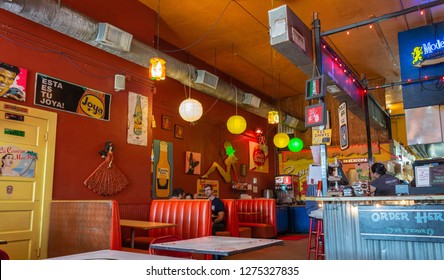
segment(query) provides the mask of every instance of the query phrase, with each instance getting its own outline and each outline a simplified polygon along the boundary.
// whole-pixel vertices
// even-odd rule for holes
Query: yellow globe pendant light
[[[244,132],[246,128],[247,124],[245,119],[242,116],[238,115],[234,115],[230,117],[227,122],[227,127],[231,134],[240,134]]]
[[[284,148],[288,145],[290,141],[290,136],[289,138],[288,134],[281,132],[282,133],[278,133],[274,136],[273,141],[274,145],[279,148]]]
[[[200,102],[194,99],[190,98],[183,100],[179,107],[179,113],[182,118],[186,121],[191,122],[198,121],[196,120],[200,119],[203,113],[203,108]]]

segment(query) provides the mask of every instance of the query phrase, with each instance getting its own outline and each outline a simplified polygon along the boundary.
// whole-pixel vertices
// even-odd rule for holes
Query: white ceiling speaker
[[[197,70],[197,77],[195,81],[196,84],[201,84],[205,85],[214,89],[216,89],[218,82],[219,77],[208,72],[204,70]]]
[[[114,88],[116,92],[118,92],[124,90],[125,90],[125,83],[126,77],[124,75],[116,74],[115,77],[114,84]]]
[[[133,35],[122,30],[107,23],[99,23],[98,33],[95,41],[103,45],[119,50],[129,52],[130,48],[133,36]]]

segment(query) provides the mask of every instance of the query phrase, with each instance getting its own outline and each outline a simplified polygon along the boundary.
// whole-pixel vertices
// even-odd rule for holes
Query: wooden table
[[[178,225],[169,223],[153,222],[149,221],[131,220],[121,219],[120,222],[121,227],[127,227],[131,228],[131,248],[134,248],[135,230],[136,229],[140,229],[147,230],[165,228],[175,227]]]
[[[209,254],[213,255],[213,259],[219,260],[223,256],[229,256],[234,254],[246,252],[284,243],[282,240],[272,239],[244,238],[220,236],[206,236],[208,237],[203,237],[183,240],[170,242],[151,244],[150,248],[162,250],[167,250],[205,254]]]
[[[101,251],[96,251],[76,254],[51,258],[47,260],[184,260],[179,258],[164,256],[138,253],[122,251],[112,250],[99,250]]]

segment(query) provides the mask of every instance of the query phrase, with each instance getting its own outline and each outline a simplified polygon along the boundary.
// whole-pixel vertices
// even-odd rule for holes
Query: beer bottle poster
[[[152,189],[153,194],[153,198],[168,198],[171,196],[173,181],[173,143],[159,140],[154,140],[153,150],[154,154],[154,167]]]
[[[110,119],[110,113],[111,95],[92,89],[81,86],[38,73],[37,72],[36,77],[35,97],[34,104],[36,105],[72,113],[97,119],[109,121]]]
[[[130,144],[145,146],[147,146],[147,139],[148,117],[148,97],[131,92],[129,92],[128,97],[128,123],[127,142]]]

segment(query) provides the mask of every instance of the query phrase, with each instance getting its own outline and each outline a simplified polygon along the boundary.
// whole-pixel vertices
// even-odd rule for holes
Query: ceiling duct
[[[182,62],[134,39],[131,42],[130,51],[128,52],[116,49],[96,41],[99,30],[99,23],[81,14],[66,7],[54,0],[0,0],[0,8],[25,18],[101,49],[139,65],[149,68],[149,59],[153,57],[160,57],[164,59],[168,65],[166,75],[170,78],[174,79],[185,85],[224,101],[232,105],[236,105],[236,97],[243,101],[245,93],[231,84],[222,80],[218,79],[217,86],[215,89],[203,84],[195,83],[198,75],[198,70],[193,66]],[[268,119],[268,111],[275,110],[275,106],[262,101],[258,109],[241,103],[238,106],[249,112],[264,118]],[[304,121],[299,121],[297,130],[306,131]]]

